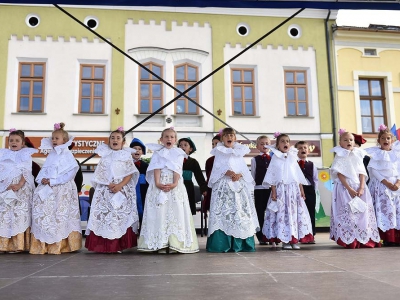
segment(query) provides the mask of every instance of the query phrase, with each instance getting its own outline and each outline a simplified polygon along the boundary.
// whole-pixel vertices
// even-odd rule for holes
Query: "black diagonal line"
[[[216,72],[210,74],[206,77],[197,82],[186,90],[182,92],[159,76],[151,70],[127,54],[122,50],[109,41],[101,35],[93,30],[71,14],[56,4],[52,4],[57,8],[78,23],[87,29],[108,44],[113,48],[135,63],[174,90],[179,93],[176,97],[169,102],[162,106],[125,132],[125,135],[135,129],[158,113],[178,99],[182,97],[182,96],[196,105],[219,121],[228,127],[231,127],[231,126],[218,117],[195,101],[188,96],[186,94],[205,80],[214,74]],[[237,133],[242,136],[246,139],[252,141],[238,131],[232,127]],[[86,162],[88,159],[83,161]]]
[[[129,59],[131,60],[161,81],[179,93],[176,97],[155,111],[138,123],[128,130],[125,134],[130,132],[167,107],[175,101],[183,96],[184,97],[211,115],[216,119],[227,126],[230,127],[229,125],[209,111],[203,107],[198,103],[187,96],[186,94],[207,79],[223,68],[238,57],[250,49],[264,39],[269,35],[281,27],[303,11],[305,8],[300,9],[295,13],[284,21],[275,27],[264,35],[248,46],[236,55],[227,61],[197,82],[184,91],[182,92],[172,85],[137,61],[105,38],[87,26],[71,14],[56,4],[52,4],[57,8],[65,14],[87,29],[102,40]],[[80,164],[83,164],[89,160],[97,154],[93,154],[86,159]],[[235,131],[239,134],[246,138],[247,140],[252,141],[236,130]]]

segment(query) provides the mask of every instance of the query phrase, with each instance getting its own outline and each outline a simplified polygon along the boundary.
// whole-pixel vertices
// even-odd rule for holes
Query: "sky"
[[[359,10],[339,10],[336,22],[338,26],[348,26],[367,27],[371,24],[387,25],[391,25],[400,26],[400,11],[395,11]]]

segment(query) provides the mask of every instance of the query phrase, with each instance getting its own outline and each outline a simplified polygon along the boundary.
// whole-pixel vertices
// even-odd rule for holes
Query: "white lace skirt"
[[[372,178],[369,184],[369,189],[372,197],[376,215],[376,219],[378,228],[385,232],[392,229],[400,230],[400,195],[389,190],[385,185],[380,182],[376,178]]]
[[[313,234],[311,222],[308,210],[304,199],[301,197],[299,185],[295,182],[290,184],[280,184],[276,185],[277,195],[278,212],[274,212],[267,208],[265,214],[265,218],[262,231],[268,240],[269,239],[277,238],[286,243],[293,241],[293,238],[299,240],[310,234]],[[269,204],[272,200],[271,196],[267,203]]]
[[[254,235],[260,228],[254,204],[254,197],[252,191],[249,191],[246,184],[242,178],[234,184],[229,177],[224,176],[213,185],[210,203],[210,212],[208,228],[208,237],[217,230],[221,230],[227,235],[232,236],[236,238],[245,239]]]
[[[129,183],[122,187],[121,193],[126,197],[119,207],[114,207],[110,201],[115,194],[109,191],[108,186],[100,184],[96,185],[95,191],[91,205],[90,215],[85,235],[89,235],[91,230],[95,235],[110,239],[117,239],[122,237],[130,226],[136,234],[138,231],[138,224],[139,220],[136,202],[136,190],[130,181]],[[123,179],[113,182],[117,184]]]
[[[380,240],[374,209],[371,196],[369,190],[366,188],[364,194],[360,197],[367,205],[367,209],[362,213],[352,213],[349,203],[352,199],[349,193],[341,183],[336,181],[334,185],[332,196],[332,206],[330,230],[330,238],[336,241],[340,238],[345,244],[351,244],[356,240],[364,245],[371,240],[378,243]],[[349,184],[355,190],[359,189],[359,185]]]
[[[25,183],[18,191],[14,192],[18,199],[16,199],[8,203],[0,200],[0,237],[10,238],[26,231],[31,223],[31,209],[30,204],[33,194],[33,190],[26,181]],[[11,184],[18,184],[21,179],[22,175],[14,178]]]
[[[78,194],[75,183],[72,180],[64,184],[56,185],[51,187],[53,191],[54,197],[50,197],[42,200],[38,193],[46,186],[42,185],[39,185],[34,192],[32,204],[32,222],[31,231],[37,240],[50,244],[56,243],[68,237],[71,232],[81,232]]]
[[[166,193],[157,188],[154,184],[150,184],[147,192],[139,241],[138,246],[138,251],[153,251],[169,247],[179,252],[186,253],[198,252],[198,244],[186,190],[182,180],[179,180],[177,187]],[[162,168],[160,182],[163,184],[173,183],[173,172]],[[177,239],[179,243],[170,246],[171,236]]]

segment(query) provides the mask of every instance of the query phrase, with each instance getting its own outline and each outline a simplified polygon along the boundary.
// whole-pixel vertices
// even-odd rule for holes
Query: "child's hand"
[[[201,194],[205,197],[207,196],[207,191],[206,191]]]
[[[302,200],[306,200],[306,197],[304,191],[301,191],[301,197],[304,199]]]
[[[175,188],[177,185],[177,183],[174,183],[170,184],[162,185],[162,187],[160,189],[165,192],[168,192]]]
[[[50,180],[48,178],[44,178],[41,180],[41,184],[44,185],[50,185]]]
[[[365,188],[361,187],[357,190],[357,196],[361,197],[364,193],[364,189]]]
[[[235,174],[233,171],[229,170],[224,174],[232,178],[233,174],[234,176]]]
[[[242,176],[243,175],[239,174],[233,173],[235,174],[231,176],[232,181],[234,182],[239,180]]]
[[[352,198],[353,198],[357,196],[358,192],[351,188],[349,188],[348,191],[351,197]]]
[[[17,191],[22,187],[17,184],[11,184],[7,189],[8,190]]]
[[[110,192],[115,193],[116,193],[116,184],[112,183],[108,185]]]
[[[271,193],[271,198],[273,201],[277,201],[277,195],[275,190],[272,190]]]
[[[397,191],[400,187],[400,182],[398,179],[395,184],[394,183],[390,189],[393,191]]]
[[[113,188],[113,193],[116,193],[122,190],[123,185],[119,184],[115,184]]]

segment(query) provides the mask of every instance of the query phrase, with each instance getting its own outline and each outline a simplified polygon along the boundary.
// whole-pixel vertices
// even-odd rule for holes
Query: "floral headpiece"
[[[379,131],[385,131],[387,128],[388,127],[383,124],[381,124],[378,128]]]
[[[124,130],[122,126],[119,126],[117,129],[118,131],[123,132]]]
[[[13,128],[12,128],[8,131],[11,133],[17,131],[17,129]]]
[[[174,127],[175,126],[172,126],[168,129],[175,130]]]
[[[223,131],[222,127],[218,132],[218,135],[221,136],[222,136]]]
[[[347,132],[346,129],[340,128],[338,132],[340,136],[343,134]]]
[[[60,130],[61,128],[60,123],[55,123],[54,126],[54,130]]]
[[[279,132],[275,132],[273,135],[275,139],[281,135],[281,133]]]

